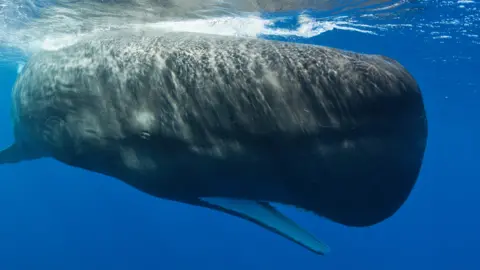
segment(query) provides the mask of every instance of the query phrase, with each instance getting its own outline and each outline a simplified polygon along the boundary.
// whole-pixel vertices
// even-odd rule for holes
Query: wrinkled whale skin
[[[347,226],[369,226],[380,222],[393,215],[407,199],[417,179],[421,167],[427,139],[427,123],[421,92],[415,80],[401,64],[385,56],[362,54],[320,46],[246,38],[184,33],[153,34],[121,32],[83,41],[58,51],[38,53],[32,57],[19,76],[13,91],[12,115],[17,145],[33,158],[50,157],[72,166],[114,177],[142,191],[157,197],[199,205],[198,197],[221,197],[273,202],[296,206]]]

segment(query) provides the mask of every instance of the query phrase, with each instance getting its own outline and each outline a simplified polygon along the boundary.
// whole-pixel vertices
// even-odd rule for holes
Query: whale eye
[[[152,135],[148,132],[145,131],[141,132],[140,136],[142,139],[149,140],[151,136]]]

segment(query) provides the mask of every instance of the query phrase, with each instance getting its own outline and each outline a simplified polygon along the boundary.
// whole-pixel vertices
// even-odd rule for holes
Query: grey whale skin
[[[427,122],[421,92],[414,78],[398,62],[383,56],[362,54],[319,46],[245,38],[183,33],[155,34],[121,32],[85,41],[57,51],[38,53],[31,58],[19,76],[12,93],[12,116],[16,142],[0,153],[0,163],[13,163],[45,157],[50,157],[66,164],[113,177],[153,196],[217,210],[248,220],[289,239],[319,254],[325,254],[330,248],[276,210],[269,202],[292,205],[346,226],[372,226],[392,216],[408,198],[420,171],[427,140]]]

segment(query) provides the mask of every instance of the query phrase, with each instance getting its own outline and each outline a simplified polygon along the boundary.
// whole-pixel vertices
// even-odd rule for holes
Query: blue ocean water
[[[316,255],[251,223],[213,211],[154,198],[113,179],[70,167],[49,159],[0,166],[0,270],[35,269],[44,270],[117,269],[222,269],[343,269],[394,270],[399,269],[480,270],[478,257],[480,237],[480,186],[477,182],[480,177],[479,162],[480,138],[480,3],[473,1],[428,1],[413,4],[411,8],[396,11],[385,17],[378,15],[362,16],[362,11],[342,13],[342,22],[355,22],[356,32],[338,26],[353,24],[338,24],[333,29],[309,36],[261,33],[258,38],[275,39],[329,46],[366,53],[382,54],[398,60],[413,74],[422,89],[429,121],[429,138],[422,171],[413,192],[404,206],[391,218],[370,228],[349,228],[285,206],[279,208],[331,246],[332,252],[325,256]],[[13,140],[10,119],[10,94],[23,58],[11,57],[11,53],[0,54],[4,56],[0,70],[0,146],[8,146]],[[289,13],[281,26],[287,29],[297,29],[296,14]],[[309,17],[322,18],[333,14],[312,12]],[[281,15],[268,13],[261,16],[269,18]],[[9,44],[3,50],[15,47]]]

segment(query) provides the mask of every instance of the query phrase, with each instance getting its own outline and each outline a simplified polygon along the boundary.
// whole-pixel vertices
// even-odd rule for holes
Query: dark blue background
[[[70,269],[210,269],[335,269],[398,270],[413,269],[460,270],[479,269],[480,217],[479,151],[480,123],[480,47],[467,38],[437,40],[428,35],[406,30],[400,31],[391,30],[379,36],[350,32],[332,31],[311,39],[296,41],[319,44],[368,53],[384,54],[401,62],[417,79],[423,91],[429,122],[429,140],[423,168],[417,184],[407,203],[390,219],[373,227],[360,229],[347,228],[312,215],[289,208],[280,208],[331,246],[333,251],[327,256],[320,257],[286,240],[248,222],[209,210],[156,199],[140,192],[116,180],[77,169],[46,159],[0,167],[0,270],[33,269],[45,270]],[[0,69],[0,145],[6,146],[13,141],[9,116],[10,94],[16,75],[16,67],[12,66]],[[410,22],[427,20],[441,10],[427,11],[409,15]]]

